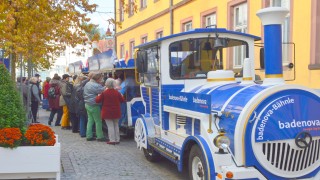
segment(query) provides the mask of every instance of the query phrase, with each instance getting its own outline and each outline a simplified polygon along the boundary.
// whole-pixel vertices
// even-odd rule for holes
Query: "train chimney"
[[[261,20],[264,27],[264,45],[265,75],[264,84],[280,84],[284,83],[283,75],[282,62],[282,37],[281,24],[284,22],[285,18],[289,11],[285,8],[281,7],[267,7],[269,8],[262,9],[257,12],[257,15]]]

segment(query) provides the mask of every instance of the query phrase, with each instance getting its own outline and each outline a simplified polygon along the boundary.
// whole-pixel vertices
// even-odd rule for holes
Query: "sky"
[[[108,24],[107,20],[111,18],[114,18],[114,0],[89,0],[90,4],[97,4],[98,6],[95,13],[91,14],[88,14],[88,17],[91,18],[91,23],[100,25],[99,26],[99,28],[104,28],[102,29],[107,30],[108,26]],[[113,27],[111,24],[110,27],[111,31],[113,28]]]

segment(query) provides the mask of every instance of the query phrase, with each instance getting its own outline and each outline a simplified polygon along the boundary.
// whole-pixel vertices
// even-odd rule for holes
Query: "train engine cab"
[[[161,155],[176,164],[179,171],[186,169],[191,179],[320,179],[320,93],[303,86],[285,84],[282,73],[281,24],[288,12],[285,8],[271,7],[261,10],[257,13],[264,26],[264,40],[265,78],[262,84],[255,83],[254,67],[254,42],[261,39],[252,35],[219,28],[211,28],[199,29],[172,35],[141,45],[137,47],[136,62],[137,79],[140,83],[142,101],[145,108],[145,113],[140,115],[135,124],[135,140],[139,149],[143,150],[146,158],[151,161],[156,161]],[[242,74],[240,79],[235,79],[235,73]],[[235,72],[233,68],[238,66],[241,68]]]

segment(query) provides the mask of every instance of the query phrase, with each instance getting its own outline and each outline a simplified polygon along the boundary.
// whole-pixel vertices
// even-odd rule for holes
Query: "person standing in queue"
[[[61,94],[60,87],[60,83],[61,77],[56,74],[50,81],[49,83],[50,87],[48,91],[49,106],[51,110],[51,112],[49,117],[48,124],[49,125],[51,126],[51,124],[53,121],[55,114],[57,114],[56,120],[55,122],[55,126],[60,126],[60,124],[62,116],[63,113],[62,108],[59,104]]]
[[[72,89],[69,88],[73,85],[69,83],[69,77],[71,77],[67,74],[64,74],[60,83],[60,88],[61,95],[59,101],[59,105],[62,106],[63,110],[63,113],[61,121],[61,128],[64,129],[71,129],[70,125],[69,116],[69,112],[67,104],[71,97]]]
[[[46,77],[46,82],[45,80],[42,87],[42,91],[43,97],[42,101],[43,105],[42,103],[43,108],[47,110],[47,111],[51,111],[50,110],[49,106],[48,91],[50,87],[50,84],[49,83],[51,79],[50,77]]]
[[[40,78],[40,74],[36,73],[34,76],[37,80],[36,86],[37,86],[39,91],[40,101],[42,99],[41,95],[42,93],[40,83],[42,82]]]
[[[91,141],[94,140],[92,129],[94,122],[96,126],[96,129],[97,141],[105,142],[107,140],[106,139],[103,134],[102,129],[102,121],[100,115],[101,107],[100,109],[100,104],[96,103],[95,100],[96,96],[104,91],[105,88],[99,83],[102,81],[103,77],[101,73],[93,73],[92,77],[88,83],[84,86],[84,97],[85,107],[87,111],[88,119],[86,135],[87,141]]]
[[[122,95],[115,89],[116,83],[114,79],[110,78],[108,78],[105,84],[107,88],[103,93],[96,97],[96,102],[98,103],[102,103],[101,117],[104,119],[107,124],[108,128],[108,132],[109,140],[111,140],[106,143],[108,144],[114,145],[120,143],[119,125],[118,123],[121,116],[121,113],[120,104],[125,101]]]
[[[40,123],[37,120],[37,118],[38,108],[41,101],[40,97],[40,93],[39,89],[37,85],[38,79],[36,77],[32,77],[30,80],[31,97],[31,105],[32,119],[32,123]]]

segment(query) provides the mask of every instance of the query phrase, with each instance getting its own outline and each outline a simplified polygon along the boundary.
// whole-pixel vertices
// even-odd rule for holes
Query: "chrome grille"
[[[319,159],[320,155],[320,139],[315,139],[317,140],[313,140],[310,146],[304,149],[298,149],[291,147],[289,143],[285,142],[272,142],[262,143],[262,151],[265,158],[272,166],[279,170],[285,171],[288,172],[294,172],[301,171],[315,164]]]

